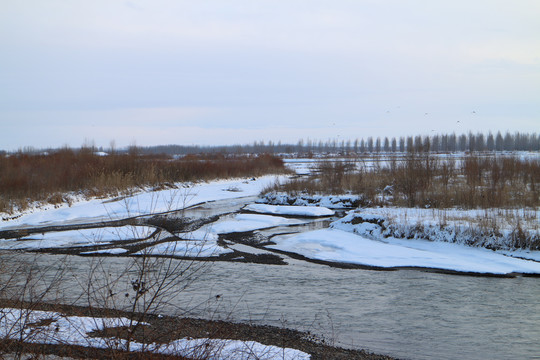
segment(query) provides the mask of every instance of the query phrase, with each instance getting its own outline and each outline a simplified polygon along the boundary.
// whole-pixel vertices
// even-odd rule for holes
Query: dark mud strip
[[[141,319],[150,325],[137,327],[132,336],[134,341],[149,343],[164,343],[187,337],[255,341],[267,345],[296,349],[310,354],[312,360],[324,360],[328,359],[345,360],[393,360],[389,356],[373,354],[362,350],[353,350],[336,347],[331,345],[332,341],[309,333],[286,328],[263,325],[256,325],[217,320],[210,320],[149,314],[145,315],[109,309],[103,309],[69,305],[41,303],[23,303],[0,299],[1,306],[6,307],[30,308],[36,310],[60,312],[69,316],[114,317],[123,317]],[[30,344],[19,344],[23,346],[26,352],[35,352],[41,354],[66,355],[74,357],[93,358],[108,358],[113,354],[105,350],[88,348],[78,346]],[[110,337],[127,338],[127,328],[121,327],[96,331],[89,335],[96,337]],[[159,358],[182,359],[179,357],[151,356],[145,353],[144,358]],[[118,358],[142,358],[135,356],[127,356],[117,351],[116,355],[124,355]],[[0,341],[0,346],[11,345],[6,342]],[[10,344],[17,345],[15,341]]]
[[[126,219],[80,224],[58,225],[35,227],[31,227],[22,229],[4,230],[0,231],[0,239],[9,239],[22,238],[34,234],[50,232],[77,230],[108,227],[118,227],[130,225],[140,225],[138,218],[126,218]]]

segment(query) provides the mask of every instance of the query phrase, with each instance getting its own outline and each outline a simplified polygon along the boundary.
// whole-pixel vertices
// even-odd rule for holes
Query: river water
[[[289,327],[324,335],[327,340],[340,346],[363,349],[404,359],[540,359],[540,283],[537,278],[484,278],[431,273],[416,270],[378,271],[355,269],[341,269],[288,259],[289,265],[269,265],[220,262],[212,263],[200,273],[200,278],[187,289],[175,294],[170,305],[160,308],[161,313],[177,315],[179,308],[188,309],[187,314],[193,316]],[[69,269],[65,276],[62,298],[64,302],[86,304],[80,286],[93,261],[89,258],[53,255],[26,255],[33,264],[43,268],[55,264],[49,271],[67,264]],[[123,269],[130,260],[125,258],[105,258],[103,268],[111,271]]]
[[[380,271],[337,269],[315,264],[295,263],[285,266],[273,266],[218,263],[201,279],[200,285],[183,295],[203,300],[217,292],[227,304],[221,309],[224,314],[234,304],[233,319],[287,326],[322,333],[342,346],[361,348],[402,358],[419,359],[523,359],[540,358],[540,282],[533,278],[489,278],[456,276],[415,271]]]

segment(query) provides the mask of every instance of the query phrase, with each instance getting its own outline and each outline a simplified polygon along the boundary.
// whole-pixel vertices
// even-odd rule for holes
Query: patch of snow
[[[190,358],[198,358],[202,356],[213,359],[260,360],[307,360],[311,358],[310,354],[294,349],[266,345],[253,341],[210,339],[200,338],[202,339],[179,339],[158,348],[156,352],[163,354],[176,355],[181,355]]]
[[[150,246],[138,252],[134,253],[134,255],[166,255],[186,257],[210,257],[233,252],[231,249],[227,249],[220,246],[214,241],[183,241],[166,242]]]
[[[56,312],[7,308],[0,308],[0,338],[9,339],[21,339],[27,343],[80,345],[87,347],[123,350],[127,349],[127,341],[122,339],[91,337],[87,333],[111,327],[128,326],[131,321],[127,318],[100,318],[73,316],[69,316]],[[131,351],[149,351],[159,354],[173,355],[194,358],[201,356],[218,360],[233,359],[263,359],[306,360],[310,359],[310,355],[299,350],[266,345],[253,341],[199,338],[199,339],[184,338],[175,340],[165,344],[144,344],[134,341],[129,343]]]
[[[298,216],[313,217],[330,216],[335,214],[335,211],[329,209],[324,207],[302,206],[278,205],[254,204],[250,204],[242,208],[245,210],[264,214],[283,215]]]
[[[152,227],[144,226],[125,226],[121,227],[112,227],[85,229],[56,232],[49,232],[41,234],[35,234],[16,240],[0,240],[0,249],[11,249],[9,250],[22,249],[57,248],[64,247],[101,245],[120,240],[143,239],[151,235],[156,229]]]
[[[109,249],[104,249],[93,251],[83,252],[79,253],[82,255],[95,254],[122,254],[127,252],[129,250],[127,250],[123,248],[113,248]]]
[[[24,339],[24,341],[32,343],[57,344],[66,344],[85,346],[100,348],[106,348],[111,346],[111,339],[93,338],[87,335],[87,333],[109,327],[115,327],[126,326],[130,324],[130,320],[124,317],[116,318],[98,318],[74,316],[66,316],[60,313],[47,311],[29,310],[24,310],[9,308],[2,308],[0,311],[0,338]]]
[[[220,234],[224,234],[236,232],[245,232],[287,225],[296,225],[305,223],[306,221],[294,219],[290,219],[276,216],[255,214],[237,214],[234,218],[225,220],[218,221],[206,227],[203,227],[203,231],[207,231],[209,233]]]
[[[189,232],[185,232],[177,233],[177,236],[182,239],[191,240],[217,241],[219,237],[220,236],[216,233],[211,233],[208,228],[202,228]]]
[[[234,250],[241,252],[252,254],[270,254],[274,255],[274,253],[270,251],[261,249],[256,247],[249,246],[244,244],[240,244],[234,243],[233,244],[229,244],[228,247]]]
[[[323,229],[290,236],[277,236],[272,239],[277,244],[268,247],[300,254],[309,258],[334,262],[343,262],[384,268],[403,267],[421,267],[455,271],[494,274],[525,273],[540,273],[540,263],[508,257],[490,250],[479,248],[472,248],[463,245],[422,240],[414,240],[390,238],[385,238],[384,242],[371,239],[338,229]]]

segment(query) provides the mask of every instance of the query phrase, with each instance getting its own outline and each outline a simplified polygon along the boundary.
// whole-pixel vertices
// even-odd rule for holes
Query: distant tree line
[[[243,154],[250,153],[254,154],[267,153],[275,154],[286,153],[299,153],[303,154],[314,153],[341,154],[345,155],[353,153],[359,154],[366,153],[388,153],[405,152],[413,150],[417,152],[442,152],[446,153],[459,152],[506,151],[540,151],[540,135],[535,133],[507,132],[503,134],[499,131],[494,135],[491,131],[487,134],[470,132],[466,134],[439,134],[428,136],[378,137],[357,138],[353,140],[335,139],[321,140],[301,139],[295,144],[284,144],[280,142],[264,141],[256,141],[252,144],[225,146],[195,146],[169,145],[146,147],[138,147],[139,152],[146,154],[167,154],[172,155],[203,154]]]
[[[265,141],[256,141],[251,144],[220,146],[176,145],[164,145],[143,147],[134,145],[124,148],[117,149],[112,144],[110,148],[102,147],[97,147],[92,143],[85,143],[80,149],[91,149],[96,152],[121,153],[147,155],[162,154],[171,156],[197,154],[217,155],[270,154],[337,154],[346,155],[370,153],[394,153],[411,151],[422,152],[439,152],[444,153],[465,152],[502,151],[540,151],[540,137],[538,133],[507,132],[503,134],[499,132],[486,134],[469,132],[460,134],[443,134],[394,137],[373,137],[350,139],[331,139],[323,140],[301,139],[295,144],[285,144],[281,142]],[[38,150],[27,146],[18,152],[33,154],[46,152],[53,153],[59,149]],[[0,151],[0,155],[8,153]]]

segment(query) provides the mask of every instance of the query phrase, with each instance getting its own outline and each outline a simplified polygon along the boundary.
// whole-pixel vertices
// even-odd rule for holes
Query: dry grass
[[[166,156],[127,154],[112,154],[108,156],[97,156],[89,149],[84,148],[77,152],[70,149],[63,149],[49,155],[31,155],[22,153],[0,157],[0,212],[12,213],[16,208],[23,209],[32,201],[44,201],[54,204],[65,202],[62,194],[69,192],[80,192],[87,196],[104,196],[116,194],[136,187],[169,185],[175,182],[207,180],[222,178],[257,176],[270,173],[286,172],[281,159],[268,155],[226,157],[222,155],[215,155],[211,157],[199,157],[191,156],[175,160]]]
[[[522,159],[516,157],[486,156],[482,157],[471,155],[459,160],[451,158],[445,159],[436,158],[428,153],[412,152],[402,159],[392,159],[385,163],[377,162],[372,166],[356,166],[351,162],[322,162],[312,177],[298,179],[282,185],[276,185],[270,190],[285,191],[291,194],[305,193],[312,194],[342,194],[346,193],[361,194],[375,205],[387,205],[429,208],[445,208],[456,207],[465,209],[508,208],[535,208],[540,206],[540,160]]]

